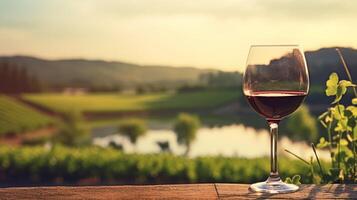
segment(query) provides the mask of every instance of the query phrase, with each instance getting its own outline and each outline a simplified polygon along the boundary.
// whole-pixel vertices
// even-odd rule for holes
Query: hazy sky
[[[76,57],[125,61],[134,63],[205,67],[213,67],[225,70],[241,70],[244,66],[250,44],[300,44],[307,50],[328,46],[342,46],[357,47],[357,1],[349,0],[233,0],[81,0],[0,0],[0,54],[23,54],[32,55],[48,58],[71,58]]]

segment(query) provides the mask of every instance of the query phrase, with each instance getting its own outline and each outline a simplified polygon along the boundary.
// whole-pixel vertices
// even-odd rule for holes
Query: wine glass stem
[[[275,182],[280,181],[280,177],[278,171],[278,166],[277,149],[278,131],[278,123],[274,122],[270,122],[269,124],[270,128],[271,138],[271,170],[270,175],[267,181],[268,182]]]

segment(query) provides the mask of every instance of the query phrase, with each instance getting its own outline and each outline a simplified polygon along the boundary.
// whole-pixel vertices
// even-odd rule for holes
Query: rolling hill
[[[329,75],[333,72],[337,72],[341,78],[347,79],[347,76],[340,59],[334,47],[332,48],[323,48],[316,51],[309,51],[305,52],[305,55],[309,69],[310,74],[310,78],[312,85],[321,84],[324,86],[327,79]],[[357,50],[350,48],[339,48],[343,55],[348,66],[354,82],[356,82],[357,78]]]
[[[65,86],[86,87],[90,85],[108,86],[113,85],[130,86],[150,83],[162,85],[168,87],[173,84],[181,84],[198,83],[200,75],[210,72],[216,72],[219,70],[207,69],[199,69],[191,67],[148,66],[139,65],[122,62],[112,62],[101,60],[70,59],[58,60],[49,60],[26,56],[0,56],[0,62],[6,62],[15,64],[26,69],[28,73],[35,76],[40,80],[53,85]],[[337,72],[342,78],[346,78],[346,74],[334,46],[333,48],[324,48],[314,51],[309,51],[305,52],[306,57],[310,73],[310,78],[312,85],[324,86],[326,80],[331,72]],[[341,48],[340,48],[350,69],[351,73],[355,81],[357,77],[357,50],[350,48]]]
[[[0,62],[16,64],[17,66],[26,68],[27,72],[40,80],[53,85],[60,85],[77,86],[85,87],[89,85],[95,85],[106,86],[116,84],[127,86],[149,83],[165,84],[184,83],[194,83],[198,81],[201,74],[218,70],[205,70],[188,67],[145,66],[120,62],[112,62],[100,60],[69,59],[67,60],[48,60],[26,56],[0,56]]]

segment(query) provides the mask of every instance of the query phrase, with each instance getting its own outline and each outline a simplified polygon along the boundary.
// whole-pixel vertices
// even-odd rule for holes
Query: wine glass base
[[[288,193],[297,191],[300,188],[296,185],[292,184],[288,184],[281,181],[276,181],[278,182],[269,182],[271,183],[265,182],[260,182],[250,185],[250,190],[255,191],[253,192],[266,193],[276,194],[279,193]]]

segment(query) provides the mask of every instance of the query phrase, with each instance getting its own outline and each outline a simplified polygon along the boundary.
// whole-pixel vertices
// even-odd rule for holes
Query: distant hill
[[[336,51],[336,48],[323,48],[316,51],[311,51],[305,52],[305,54],[310,74],[310,78],[311,88],[310,92],[305,102],[305,103],[309,104],[313,104],[324,105],[327,107],[333,101],[333,97],[326,98],[324,90],[326,86],[326,81],[332,72],[337,72],[341,80],[342,79],[348,80],[346,72],[340,59]],[[339,48],[343,55],[348,66],[353,79],[353,82],[356,83],[357,77],[357,50],[350,48]],[[348,93],[346,98],[343,98],[342,103],[346,103],[350,104],[350,100],[354,94]]]
[[[310,74],[311,83],[314,85],[319,84],[324,86],[327,79],[329,75],[333,72],[337,72],[341,78],[348,79],[342,63],[336,51],[336,47],[331,48],[323,48],[316,51],[309,51],[305,52],[305,55],[307,62]],[[357,78],[357,49],[339,47],[343,55],[348,66],[354,82],[356,82]]]
[[[217,71],[218,70],[200,69],[189,67],[150,66],[144,66],[121,62],[112,62],[100,60],[71,59],[59,60],[49,60],[26,56],[0,56],[0,62],[12,63],[25,68],[29,74],[33,75],[40,80],[53,85],[64,86],[62,85],[76,86],[80,86],[84,87],[90,85],[108,86],[114,84],[129,86],[148,83],[164,84],[187,83],[194,83],[198,81],[201,74]]]
[[[191,67],[148,66],[139,65],[122,62],[112,62],[100,60],[71,59],[55,60],[49,60],[26,56],[0,56],[0,62],[5,62],[12,63],[25,68],[29,74],[36,76],[36,78],[52,85],[65,86],[77,86],[86,87],[90,85],[108,86],[112,85],[133,86],[149,83],[157,84],[167,86],[178,84],[197,83],[201,74],[212,72],[216,72],[219,70],[205,69],[199,69]],[[331,72],[337,72],[343,78],[347,77],[342,65],[335,48],[324,48],[314,51],[309,51],[305,52],[306,57],[310,73],[311,84],[323,88],[328,77]],[[355,83],[357,78],[357,50],[350,48],[340,48],[350,69]]]

